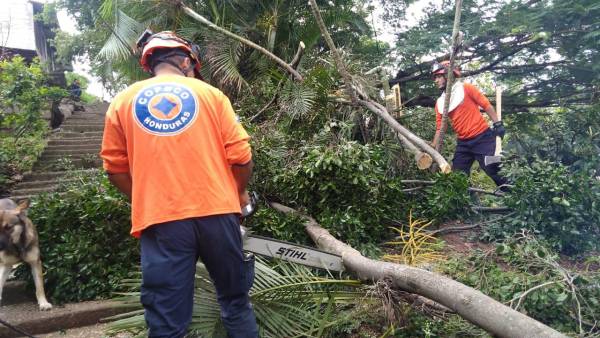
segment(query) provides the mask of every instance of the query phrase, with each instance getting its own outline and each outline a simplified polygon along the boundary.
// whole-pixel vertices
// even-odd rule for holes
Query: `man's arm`
[[[254,165],[252,159],[247,163],[242,165],[236,164],[232,165],[231,168],[232,173],[236,182],[238,192],[240,201],[240,206],[243,207],[249,203],[250,199],[248,193],[246,189],[252,174],[253,166]]]
[[[132,181],[131,176],[129,172],[125,173],[121,173],[115,174],[108,173],[108,178],[111,183],[122,193],[128,197],[130,202],[132,198]]]
[[[492,121],[494,123],[498,122],[498,117],[496,112],[493,106],[491,105],[489,105],[489,106],[485,111]]]

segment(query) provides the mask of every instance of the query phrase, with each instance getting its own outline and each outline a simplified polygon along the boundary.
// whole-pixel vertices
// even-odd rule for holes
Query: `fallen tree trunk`
[[[428,169],[432,163],[432,158],[429,154],[425,153],[418,148],[406,138],[406,137],[399,133],[397,133],[397,136],[401,141],[408,149],[414,156],[417,166],[421,170]]]
[[[361,279],[375,282],[386,278],[392,281],[393,285],[405,291],[423,296],[451,309],[465,319],[496,336],[505,337],[566,337],[565,335],[495,300],[472,288],[441,275],[428,271],[404,265],[373,260],[363,256],[355,249],[333,237],[328,231],[324,229],[312,218],[302,215],[306,219],[305,228],[312,240],[323,250],[342,256],[343,262],[348,271]],[[272,208],[285,213],[299,213],[293,209],[276,203],[271,203]]]

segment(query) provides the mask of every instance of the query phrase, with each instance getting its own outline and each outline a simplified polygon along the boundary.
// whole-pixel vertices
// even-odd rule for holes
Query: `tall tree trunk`
[[[455,81],[454,71],[454,65],[459,45],[461,39],[459,30],[462,4],[462,0],[456,0],[455,7],[455,15],[452,36],[452,43],[449,63],[449,67],[447,71],[447,77],[444,102],[441,124],[440,128],[435,138],[436,142],[433,147],[440,153],[443,146],[443,141],[447,128],[448,113],[452,88]]]
[[[313,219],[305,215],[299,214],[305,217],[305,230],[320,249],[342,256],[343,262],[348,271],[361,279],[375,282],[385,278],[391,280],[393,285],[405,291],[423,296],[451,309],[465,319],[496,336],[503,337],[539,337],[550,338],[567,336],[495,300],[472,288],[441,275],[428,271],[404,265],[373,260],[363,256],[355,249],[333,237],[328,231],[324,229]],[[272,207],[280,212],[300,214],[296,210],[276,203],[271,203]]]

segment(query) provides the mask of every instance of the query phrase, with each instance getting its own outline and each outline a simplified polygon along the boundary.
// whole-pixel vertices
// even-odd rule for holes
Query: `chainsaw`
[[[329,271],[342,272],[344,268],[341,256],[333,254],[307,246],[288,242],[252,234],[250,230],[240,225],[243,243],[243,250],[251,253],[284,261],[321,269]],[[242,219],[248,218],[256,212],[257,208],[257,196],[255,192],[250,193],[250,201],[246,206],[242,208]]]

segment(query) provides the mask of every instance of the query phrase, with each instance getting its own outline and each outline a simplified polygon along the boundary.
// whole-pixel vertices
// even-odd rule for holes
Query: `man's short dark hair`
[[[176,48],[161,48],[156,50],[155,50],[149,58],[149,62],[150,68],[154,72],[155,67],[157,66],[165,60],[169,60],[178,64],[184,61],[185,57],[189,57],[188,53],[182,49]]]

